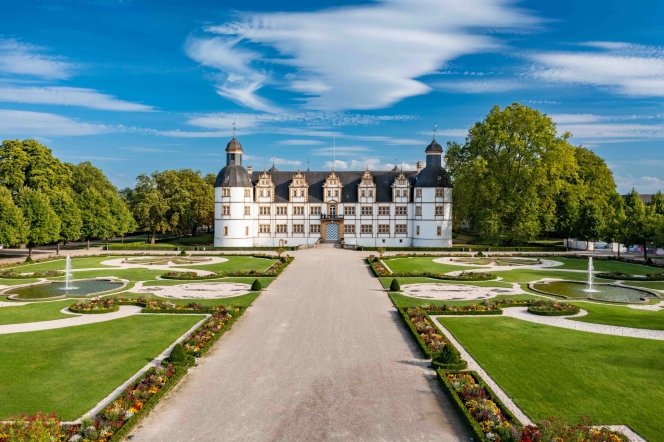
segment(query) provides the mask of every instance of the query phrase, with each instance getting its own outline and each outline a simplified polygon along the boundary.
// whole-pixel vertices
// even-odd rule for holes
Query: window
[[[230,188],[222,188],[222,196],[225,197],[230,197]]]
[[[251,189],[245,189],[244,192],[244,196],[248,198],[249,197],[251,197]]]
[[[264,192],[262,189],[260,192],[260,197],[264,197]]]
[[[287,207],[285,206],[277,206],[276,209],[276,215],[287,215]]]
[[[262,206],[261,205],[259,214],[262,215],[270,215],[270,206]]]
[[[293,215],[304,215],[304,206],[293,206]]]
[[[365,197],[366,195],[365,196],[365,192],[363,189],[361,192],[361,197]]]
[[[407,225],[405,224],[398,224],[396,225],[395,226],[395,233],[398,234],[407,234]]]
[[[369,224],[370,225],[361,225],[361,233],[364,234],[372,234],[373,232],[373,226]]]
[[[293,224],[293,233],[304,233],[304,225],[302,224]]]
[[[355,234],[355,225],[353,224],[345,224],[344,227],[344,233],[347,234]]]
[[[244,209],[244,215],[250,215],[251,213],[251,207],[249,206],[245,206]]]
[[[339,196],[339,192],[340,191],[336,190],[334,192],[335,197],[338,197]]]
[[[262,233],[270,233],[270,225],[268,224],[260,224],[259,227],[259,232]]]
[[[344,215],[349,216],[355,216],[355,207],[353,206],[345,206],[344,209]]]
[[[407,215],[407,207],[405,206],[397,206],[395,209],[396,215],[400,216],[404,216]]]
[[[390,210],[389,206],[380,206],[378,209],[378,215],[390,215]]]
[[[437,188],[435,194],[436,198],[443,198],[444,196],[444,189],[440,188]]]
[[[271,191],[269,190],[267,190],[266,195],[267,197],[271,197]]]
[[[327,196],[330,197],[331,197],[331,192],[329,189],[327,192]]]
[[[422,216],[422,207],[420,206],[416,206],[416,216]]]
[[[437,226],[437,236],[442,236],[442,226]]]
[[[228,236],[228,226],[224,226],[223,229],[223,236]]]
[[[321,231],[321,227],[320,224],[311,224],[310,227],[310,233],[318,233],[318,235]]]
[[[419,188],[417,189],[416,190],[416,197],[418,198],[422,198],[422,190],[423,189]]]
[[[285,224],[277,224],[276,227],[276,233],[287,233],[287,225]]]
[[[416,235],[420,235],[420,227],[418,226],[416,226]]]
[[[367,215],[371,216],[373,213],[373,207],[369,206],[362,206],[361,209],[361,215]]]
[[[321,213],[321,207],[319,206],[311,206],[310,209],[310,214],[313,215],[320,215]]]
[[[226,205],[222,206],[222,215],[230,215],[230,207],[231,206]]]
[[[381,224],[379,225],[378,226],[378,233],[381,234],[388,234],[390,233],[389,224]]]
[[[249,228],[247,225],[245,228],[245,236],[249,236]]]
[[[444,207],[442,206],[436,206],[435,209],[435,216],[443,216],[444,214]]]

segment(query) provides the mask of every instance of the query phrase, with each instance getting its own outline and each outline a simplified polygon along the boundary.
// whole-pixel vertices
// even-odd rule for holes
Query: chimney
[[[248,174],[251,175],[252,175],[253,169],[253,167],[252,166],[248,166],[247,169]]]
[[[420,161],[418,161],[416,166],[417,168],[417,173],[419,174],[421,171],[423,167],[423,163]]]

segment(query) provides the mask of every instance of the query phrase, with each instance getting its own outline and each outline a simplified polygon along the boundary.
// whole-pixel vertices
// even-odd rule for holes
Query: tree
[[[490,244],[508,243],[515,244],[530,241],[546,227],[552,225],[555,219],[556,201],[561,188],[570,175],[575,175],[577,167],[574,156],[574,149],[567,141],[569,134],[557,136],[555,124],[550,118],[531,108],[515,103],[502,110],[496,105],[483,121],[477,123],[470,129],[464,144],[449,143],[445,158],[446,164],[454,181],[454,210],[459,219],[468,219],[473,227],[478,230],[483,240]]]
[[[640,245],[643,247],[644,259],[647,260],[647,246],[652,243],[655,238],[655,232],[659,220],[661,216],[656,214],[653,206],[646,206],[635,189],[633,189],[625,198],[626,233],[625,238],[625,244]]]
[[[664,215],[664,194],[660,191],[659,191],[653,195],[651,202],[648,204],[653,207],[654,212],[659,215]]]
[[[19,191],[17,198],[17,203],[23,212],[23,216],[28,227],[27,236],[27,244],[29,251],[29,259],[32,255],[32,249],[36,246],[47,244],[55,241],[59,238],[61,222],[53,210],[50,205],[49,198],[40,190],[35,190],[25,187]]]
[[[170,208],[169,203],[157,187],[156,179],[142,173],[137,179],[137,184],[133,192],[134,203],[133,208],[133,215],[139,227],[150,232],[151,238],[151,244],[155,243],[156,232],[165,232],[177,224],[177,217],[168,213]]]
[[[620,247],[628,242],[627,220],[625,212],[625,202],[622,196],[616,193],[610,203],[612,207],[611,216],[606,222],[602,238],[608,243],[618,243],[618,257],[620,257]]]
[[[28,139],[22,142],[18,140],[5,140],[0,146],[0,185],[4,185],[11,193],[14,198],[24,186],[36,190],[40,190],[49,196],[55,191],[71,187],[71,173],[67,167],[52,155],[52,151],[35,140]]]
[[[61,190],[54,193],[50,201],[51,206],[61,222],[61,226],[59,236],[57,240],[57,254],[59,254],[61,241],[64,245],[68,242],[73,241],[81,237],[82,220],[81,216],[81,212],[73,198],[71,190]]]
[[[0,185],[0,214],[3,214],[0,217],[0,243],[9,246],[17,246],[25,242],[27,230],[21,209],[15,205],[10,192],[6,187]]]
[[[115,195],[107,194],[107,197],[111,214],[114,221],[114,229],[111,236],[122,236],[122,243],[125,234],[136,230],[136,223],[131,212],[128,207],[124,199]],[[108,239],[107,241],[107,248],[108,246]]]
[[[101,170],[93,165],[89,162],[82,162],[76,165],[68,163],[66,165],[70,171],[72,178],[72,188],[77,194],[81,194],[87,189],[92,188],[96,190],[101,194],[111,194],[115,195],[118,193],[117,189],[108,179]]]
[[[592,201],[588,201],[583,204],[579,213],[578,225],[577,230],[580,237],[586,241],[587,246],[586,250],[588,250],[589,242],[600,239],[605,227],[605,220],[598,205]]]
[[[87,248],[89,249],[91,239],[106,238],[112,236],[116,228],[108,202],[105,197],[93,187],[89,187],[77,196],[76,201],[81,213],[82,224],[81,231],[81,237],[87,241]]]

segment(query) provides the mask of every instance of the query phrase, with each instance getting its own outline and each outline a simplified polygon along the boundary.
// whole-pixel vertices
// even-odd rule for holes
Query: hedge
[[[648,275],[640,277],[631,275],[612,273],[599,273],[594,276],[599,278],[616,280],[639,281],[646,282],[651,281],[664,281],[664,273],[658,274]]]
[[[473,252],[503,252],[501,251],[544,252],[567,251],[566,247],[557,246],[543,247],[528,246],[518,247],[495,247],[483,245],[469,245],[467,246],[455,246],[446,248],[428,247],[384,247],[385,251],[428,251]],[[360,249],[364,251],[378,251],[379,247],[367,247],[359,246]]]
[[[417,331],[417,330],[410,320],[404,308],[397,308],[401,316],[406,323],[408,328],[413,336],[415,337],[417,343],[425,357],[433,359],[440,353],[438,352],[431,352],[426,344]],[[445,345],[448,345],[458,352],[458,351],[450,341],[445,336],[435,324],[426,311],[424,313],[431,325],[444,337],[446,342]],[[466,368],[461,366],[457,367],[453,365],[454,366],[449,368]],[[466,361],[463,361],[463,363],[467,365]]]
[[[578,314],[580,310],[579,306],[574,306],[574,310],[570,311],[548,311],[536,310],[536,307],[532,306],[527,309],[529,313],[541,316],[569,316]]]
[[[434,370],[442,369],[443,370],[462,370],[466,369],[468,365],[467,361],[463,360],[461,360],[461,362],[457,364],[447,364],[436,361],[432,361],[431,366]]]
[[[167,274],[160,275],[160,279],[179,280],[185,280],[189,281],[190,280],[192,281],[201,280],[218,279],[223,277],[217,274],[200,276],[192,277],[184,275],[171,275],[167,273]],[[186,273],[184,272],[172,272],[175,273]]]
[[[134,243],[126,243],[124,244],[109,244],[108,246],[104,246],[103,249],[108,251],[119,250],[138,250],[143,251],[156,250],[179,251],[204,251],[201,249],[205,248],[205,251],[253,251],[257,250],[266,251],[277,251],[281,247],[225,247],[203,246],[171,245],[173,244],[143,244],[138,246]],[[297,250],[297,247],[288,246],[290,247],[283,247],[283,249],[292,251]]]
[[[79,314],[99,314],[110,313],[115,312],[119,310],[119,305],[116,305],[110,308],[99,309],[89,310],[83,310],[75,309],[74,306],[70,306],[69,309],[71,312]]]

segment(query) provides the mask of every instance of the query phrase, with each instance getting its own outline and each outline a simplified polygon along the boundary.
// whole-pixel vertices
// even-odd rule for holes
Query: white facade
[[[417,174],[409,172],[409,176],[400,171],[380,172],[381,181],[377,183],[369,169],[363,172],[325,172],[327,177],[323,184],[318,178],[316,190],[307,180],[324,172],[265,172],[242,182],[246,185],[251,182],[251,187],[225,187],[224,181],[218,178],[215,190],[215,247],[295,246],[316,243],[319,239],[360,246],[381,247],[452,247],[452,189],[448,187],[414,187],[412,182],[417,182]],[[349,202],[349,187],[357,191],[357,198]],[[272,179],[277,173],[281,180],[276,187]],[[359,184],[350,186],[351,178],[356,181],[360,173]],[[234,186],[243,184],[237,179]]]

